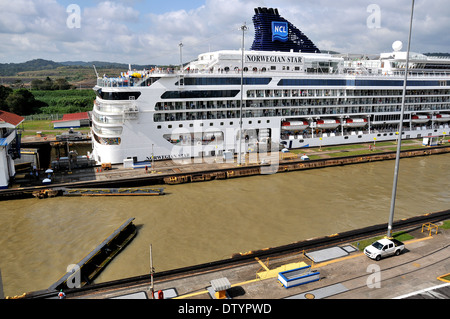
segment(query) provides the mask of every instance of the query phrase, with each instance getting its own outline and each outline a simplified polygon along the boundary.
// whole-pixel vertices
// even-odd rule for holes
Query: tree
[[[21,89],[13,91],[6,99],[6,103],[9,109],[9,111],[18,115],[29,115],[38,112],[40,107],[45,106],[43,102],[37,101],[32,93],[26,89]]]
[[[53,89],[56,90],[66,90],[71,88],[71,86],[68,81],[64,78],[57,78],[53,83]]]
[[[44,82],[42,80],[38,79],[33,79],[31,82],[31,89],[36,90],[40,90],[42,87]]]
[[[56,80],[52,80],[49,76],[44,81],[39,79],[35,79],[31,81],[31,89],[36,90],[67,90],[71,88],[71,86],[69,82],[64,78],[57,78]]]
[[[11,88],[0,85],[0,110],[7,111],[9,111],[9,109],[8,105],[6,101],[7,97],[14,91]]]
[[[47,76],[47,77],[43,82],[41,86],[41,90],[52,90],[53,86],[53,82],[51,78]]]

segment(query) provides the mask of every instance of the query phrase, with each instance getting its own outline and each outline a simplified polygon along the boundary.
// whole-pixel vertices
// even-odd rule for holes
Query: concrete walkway
[[[180,300],[207,299],[212,298],[208,290],[211,281],[220,278],[227,278],[231,285],[227,292],[230,299],[369,299],[390,299],[406,296],[410,299],[417,292],[444,284],[438,277],[450,273],[450,230],[439,230],[438,234],[429,237],[418,228],[411,232],[416,238],[405,242],[406,251],[399,256],[388,257],[377,262],[366,257],[363,253],[352,249],[347,255],[338,257],[319,263],[314,263],[301,252],[278,259],[264,260],[258,260],[242,265],[165,281],[158,281],[156,276],[154,291],[172,291],[172,299]],[[304,262],[320,273],[320,280],[291,288],[284,288],[277,279],[277,275],[269,276],[257,276],[263,272],[268,272],[281,266],[288,266],[300,262]],[[109,291],[95,291],[90,294],[74,297],[84,299],[106,299],[126,295],[131,295],[143,292],[148,295],[150,288],[147,283],[142,285]],[[350,245],[346,243],[342,247]]]

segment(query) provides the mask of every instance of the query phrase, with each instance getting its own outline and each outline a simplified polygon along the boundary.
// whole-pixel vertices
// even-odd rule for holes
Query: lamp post
[[[240,111],[239,132],[239,151],[238,164],[241,165],[242,161],[242,119],[243,99],[243,79],[244,59],[244,46],[245,32],[248,29],[245,23],[239,28],[242,32],[242,46],[241,51],[242,49],[241,66],[241,82],[240,103]]]
[[[154,145],[152,142],[152,154],[151,161],[152,159],[151,166],[151,173],[154,173],[155,172],[154,165]]]
[[[179,43],[180,51],[180,72],[183,73],[183,68],[182,55],[182,51],[183,43],[181,42]]]
[[[406,56],[405,76],[404,77],[403,92],[402,101],[401,114],[399,128],[399,134],[397,146],[395,167],[392,194],[390,212],[387,234],[387,237],[391,237],[392,233],[392,228],[394,213],[396,194],[399,166],[400,155],[401,145],[401,140],[403,129],[403,123],[405,103],[406,90],[408,74],[409,61],[410,47],[412,28],[414,7],[414,0],[412,0],[410,23],[409,31],[408,44]]]

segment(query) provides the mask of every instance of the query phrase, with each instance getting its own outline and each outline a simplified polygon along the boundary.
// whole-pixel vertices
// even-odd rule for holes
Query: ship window
[[[100,89],[95,91],[97,96],[105,100],[130,100],[132,99],[137,100],[141,94],[141,92],[105,92]]]
[[[140,83],[140,86],[150,86],[154,83],[160,79],[160,77],[152,77],[148,78]]]
[[[273,70],[271,71],[276,70],[276,66],[271,66],[271,68],[269,69]]]
[[[195,85],[241,85],[241,77],[226,77],[222,78],[212,77],[190,77],[184,79],[184,86]],[[245,77],[242,82],[246,85],[265,85],[269,84],[272,78],[261,78]],[[249,70],[247,68],[246,72]],[[178,82],[175,84],[178,85]]]
[[[161,99],[183,99],[206,98],[214,98],[233,97],[237,96],[237,94],[241,91],[237,90],[214,90],[216,91],[208,90],[203,90],[199,91],[167,91],[162,94]]]
[[[182,126],[183,128],[183,124],[179,124],[180,129]]]
[[[168,125],[169,130],[171,127],[172,129],[172,125]]]
[[[161,129],[161,125],[159,125],[158,124],[157,129]]]
[[[349,80],[339,79],[281,79],[277,85],[280,86],[340,86],[366,86],[370,87],[377,86],[403,86],[403,80],[365,80],[347,79]],[[407,83],[408,86],[439,86],[439,81],[421,80],[409,80]]]

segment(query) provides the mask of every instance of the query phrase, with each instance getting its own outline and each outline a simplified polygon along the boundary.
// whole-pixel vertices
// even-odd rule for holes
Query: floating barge
[[[147,196],[151,195],[155,196],[160,195],[164,195],[164,188],[54,188],[52,189],[44,189],[37,191],[33,192],[32,195],[37,198],[46,198],[60,196]]]
[[[50,292],[56,290],[56,291],[82,287],[91,283],[106,266],[137,234],[137,227],[132,223],[135,218],[130,218],[116,230],[98,246],[55,283],[49,287]]]
[[[153,195],[155,196],[164,194],[164,188],[102,188],[94,189],[96,188],[82,189],[72,189],[69,188],[62,190],[62,196],[144,196]]]

